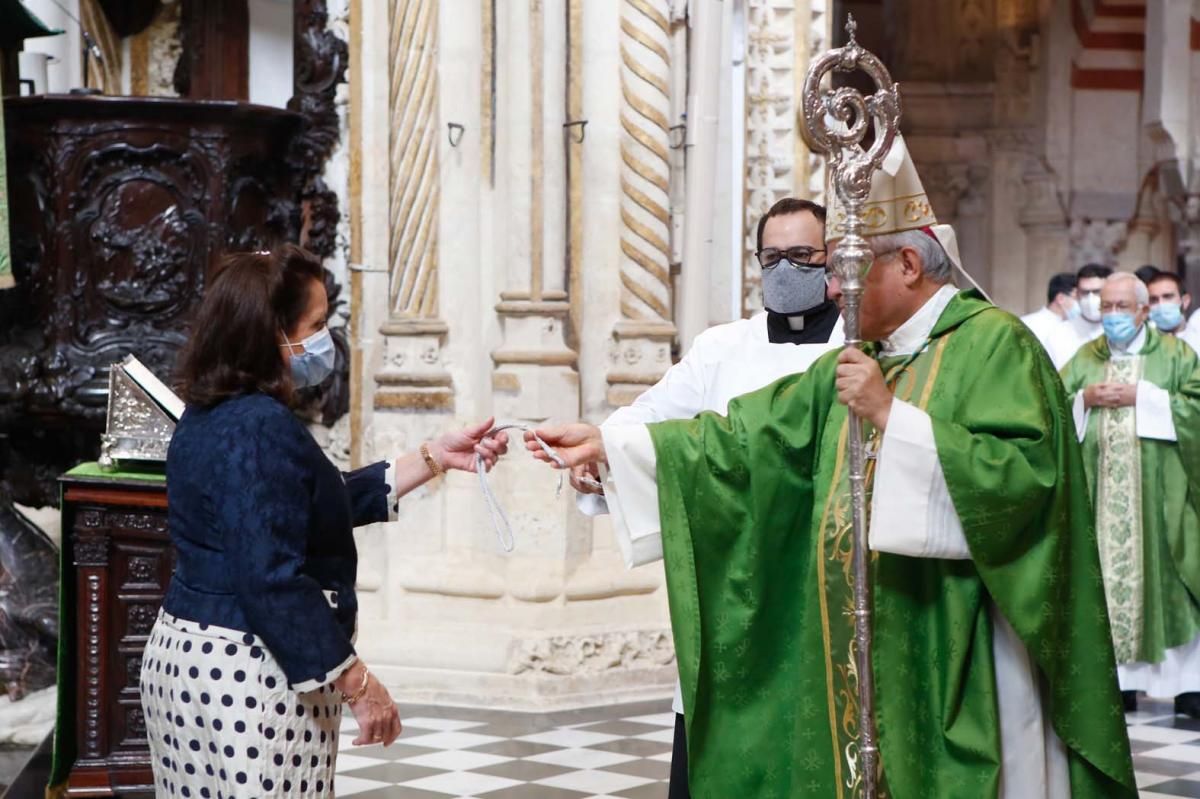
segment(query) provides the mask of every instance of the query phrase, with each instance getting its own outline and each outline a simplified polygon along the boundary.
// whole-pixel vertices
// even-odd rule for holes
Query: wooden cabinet
[[[102,796],[150,794],[153,783],[145,723],[138,690],[142,654],[173,570],[174,554],[167,533],[165,480],[103,475],[86,466],[63,477],[63,537],[69,571],[62,577],[73,597],[74,618],[73,645],[74,684],[73,735],[61,743],[74,746],[75,761],[68,780],[67,796]]]

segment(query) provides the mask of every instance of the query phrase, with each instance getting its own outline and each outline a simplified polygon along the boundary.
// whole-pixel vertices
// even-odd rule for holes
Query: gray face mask
[[[774,267],[763,271],[762,283],[764,306],[769,310],[779,314],[788,315],[799,314],[821,305],[826,300],[826,270],[821,267],[796,267],[784,258]]]

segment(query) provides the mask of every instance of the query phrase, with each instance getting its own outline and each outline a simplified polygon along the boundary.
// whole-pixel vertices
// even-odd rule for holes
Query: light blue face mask
[[[333,340],[328,327],[323,328],[300,342],[304,352],[291,354],[290,363],[294,387],[299,388],[315,386],[327,379],[333,371],[336,353]],[[284,333],[284,338],[290,351],[292,346]]]
[[[1081,317],[1082,313],[1082,308],[1079,302],[1074,302],[1067,311],[1066,318],[1069,321],[1073,321]]]
[[[1176,330],[1183,323],[1183,316],[1180,304],[1172,302],[1161,302],[1150,309],[1150,316],[1155,325],[1160,331],[1167,332]]]
[[[1124,347],[1136,337],[1138,330],[1133,314],[1124,312],[1104,313],[1102,320],[1102,325],[1106,336],[1110,342],[1120,347]]]

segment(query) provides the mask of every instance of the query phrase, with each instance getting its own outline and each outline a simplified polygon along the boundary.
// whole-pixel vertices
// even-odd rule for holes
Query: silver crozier
[[[827,155],[830,184],[844,211],[844,219],[830,219],[828,224],[841,226],[845,233],[831,259],[831,269],[841,281],[846,347],[861,346],[859,312],[865,274],[874,257],[862,234],[864,206],[869,197],[872,176],[890,150],[899,126],[900,102],[896,87],[882,62],[855,42],[856,24],[851,16],[847,21],[848,45],[824,53],[811,64],[804,85],[800,129],[811,151]],[[865,472],[867,457],[860,419],[851,411],[848,422],[849,474],[852,501],[855,646],[859,715],[858,758],[853,751],[845,753],[852,765],[857,761],[864,799],[878,798],[879,752],[875,725],[872,654],[872,589],[866,516]],[[862,70],[874,81],[876,92],[866,97],[853,88],[822,86],[826,74],[836,71],[846,73]],[[868,151],[861,146],[869,126],[874,128],[874,139]]]

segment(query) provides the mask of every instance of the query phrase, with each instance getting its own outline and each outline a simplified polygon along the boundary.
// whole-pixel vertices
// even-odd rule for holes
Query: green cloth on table
[[[58,701],[49,784],[52,788],[66,782],[76,757],[75,702],[77,656],[75,650],[76,636],[74,612],[76,605],[73,536],[65,525],[61,531],[59,605],[59,635],[57,657],[57,689]],[[150,483],[165,483],[165,474],[160,471],[104,471],[94,462],[87,462],[74,467],[63,476],[73,478],[100,478],[119,481],[135,480]],[[64,504],[60,496],[60,509]]]
[[[1010,621],[1040,675],[1049,720],[1066,746],[1072,795],[1077,798],[1136,796],[1081,456],[1061,384],[1039,344],[1017,320],[967,291],[952,300],[933,329],[928,346],[914,357],[882,363],[897,395],[930,414],[941,467],[972,556],[970,561],[874,555],[876,713],[887,796],[896,799],[997,796],[1001,765],[991,603]],[[830,353],[808,371],[732,401],[727,418],[714,414],[651,425],[670,609],[686,712],[691,792],[698,799],[738,797],[848,799],[861,794],[857,749],[857,700],[850,642],[853,636],[846,408],[835,399],[836,353]]]

